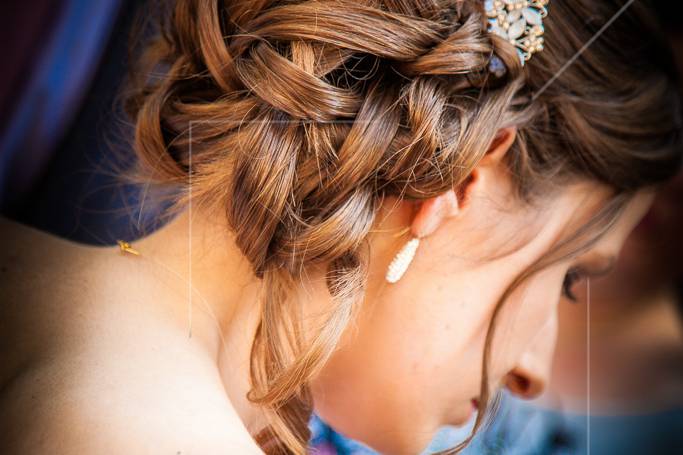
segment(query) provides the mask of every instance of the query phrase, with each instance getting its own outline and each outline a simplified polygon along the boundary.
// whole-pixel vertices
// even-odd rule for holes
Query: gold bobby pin
[[[117,240],[117,242],[119,246],[122,253],[129,253],[134,255],[139,256],[140,254],[137,250],[132,247],[131,244],[123,240]]]

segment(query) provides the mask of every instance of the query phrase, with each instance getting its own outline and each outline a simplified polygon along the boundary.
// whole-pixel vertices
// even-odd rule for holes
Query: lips
[[[473,408],[476,412],[479,408],[479,403],[478,399],[474,398],[471,401]]]

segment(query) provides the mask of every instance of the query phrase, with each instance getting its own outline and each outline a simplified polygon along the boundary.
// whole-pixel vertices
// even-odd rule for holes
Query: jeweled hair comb
[[[486,13],[489,20],[489,31],[505,39],[515,46],[520,58],[522,65],[530,59],[532,55],[543,50],[544,42],[543,34],[544,34],[543,20],[548,14],[546,7],[550,0],[485,0]]]

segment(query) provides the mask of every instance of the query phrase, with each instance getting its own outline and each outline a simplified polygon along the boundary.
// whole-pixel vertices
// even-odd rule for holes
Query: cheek
[[[376,387],[386,390],[396,384],[403,389],[403,384],[410,384],[410,390],[402,390],[397,399],[408,401],[415,396],[420,397],[420,402],[425,403],[425,392],[438,382],[438,377],[451,376],[451,380],[469,332],[473,330],[472,324],[465,323],[473,320],[467,314],[462,303],[434,298],[417,301],[412,300],[400,291],[395,294],[389,291],[383,299],[373,301],[372,308],[359,314],[352,326],[345,334],[339,349],[330,362],[347,377],[362,378],[362,389],[367,390]]]
[[[463,297],[463,286],[459,286],[456,294],[447,283],[432,279],[430,283],[430,292],[416,292],[397,286],[384,288],[381,298],[375,298],[368,302],[344,336],[341,344],[320,375],[314,395],[317,410],[322,417],[339,429],[365,440],[373,435],[363,435],[363,429],[371,428],[376,435],[384,431],[427,434],[438,429],[450,408],[463,407],[466,413],[471,398],[476,395],[477,380],[475,372],[478,361],[469,357],[471,351],[481,352],[481,348],[473,348],[472,341],[485,321],[480,300],[475,302],[476,296]],[[410,296],[420,295],[419,300]]]
[[[556,317],[564,272],[564,268],[557,266],[542,271],[515,290],[501,310],[493,338],[492,355],[491,361],[493,373],[497,379],[503,376],[514,367],[524,353],[552,318]],[[556,340],[547,340],[552,346]]]
[[[370,288],[363,309],[345,333],[339,347],[313,384],[316,412],[340,431],[365,441],[371,440],[379,434],[401,432],[412,437],[417,433],[428,434],[443,424],[461,418],[468,408],[470,399],[479,395],[479,389],[484,342],[493,308],[497,298],[508,283],[492,270],[486,270],[486,281],[465,273],[447,277],[432,273],[428,280],[412,279],[379,290]],[[552,274],[542,273],[527,285],[517,290],[503,307],[495,334],[499,340],[492,353],[501,377],[556,307],[561,271]]]

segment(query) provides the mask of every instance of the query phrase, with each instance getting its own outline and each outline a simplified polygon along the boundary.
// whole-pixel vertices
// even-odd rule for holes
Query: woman
[[[302,2],[177,0],[150,11],[163,20],[156,38],[143,49],[136,88],[128,94],[140,164],[122,175],[150,182],[174,203],[168,214],[178,215],[162,229],[121,247],[85,247],[5,220],[3,234],[11,238],[2,254],[2,441],[11,453],[303,453],[308,435],[307,423],[312,410],[340,431],[385,453],[416,453],[442,424],[465,424],[475,407],[485,410],[495,389],[504,385],[525,398],[537,395],[546,383],[556,331],[557,302],[580,277],[604,272],[652,201],[653,190],[680,166],[680,107],[668,55],[659,53],[656,30],[644,6],[634,3],[588,50],[576,53],[623,6],[623,2],[555,1],[544,19],[545,47],[532,24],[544,17],[545,2],[484,2],[469,0],[306,1]],[[529,21],[517,47],[506,37],[505,17]],[[409,253],[399,253],[406,244],[416,249],[411,263]],[[499,28],[487,28],[487,12]]]

